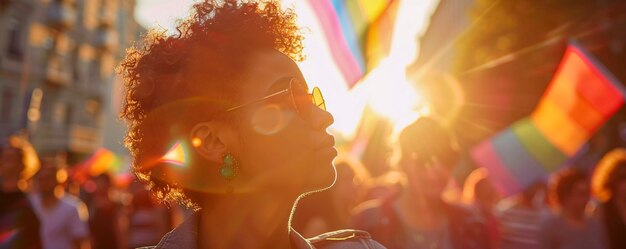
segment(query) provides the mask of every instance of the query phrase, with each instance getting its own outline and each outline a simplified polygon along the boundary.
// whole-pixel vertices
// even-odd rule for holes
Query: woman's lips
[[[330,154],[334,156],[335,156],[337,155],[337,151],[334,147],[335,143],[334,137],[332,136],[328,136],[328,137],[323,140],[323,141],[319,143],[319,146],[315,149],[316,153],[323,154]]]

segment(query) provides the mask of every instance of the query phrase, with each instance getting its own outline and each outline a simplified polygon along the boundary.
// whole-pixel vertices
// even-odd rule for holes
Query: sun
[[[405,69],[420,53],[415,39],[422,30],[428,26],[430,14],[439,0],[404,0],[400,2],[393,33],[391,48],[387,57],[363,79],[350,90],[335,63],[324,38],[324,34],[313,11],[305,1],[297,0],[281,0],[283,7],[292,8],[296,11],[298,17],[297,21],[305,36],[304,45],[307,60],[298,63],[310,87],[317,86],[322,89],[327,105],[328,111],[334,115],[334,123],[330,128],[345,137],[350,138],[355,134],[360,124],[365,106],[369,105],[376,113],[394,122],[395,126],[401,126],[409,120],[413,120],[429,111],[423,97],[406,78]],[[194,0],[138,0],[137,19],[148,27],[164,28],[170,32],[174,32],[175,20],[186,16]]]
[[[421,111],[425,106],[423,98],[406,78],[404,67],[396,65],[391,61],[387,60],[383,60],[378,68],[372,71],[366,80],[368,96],[368,103],[376,113],[391,120],[397,120],[408,115],[414,114]]]

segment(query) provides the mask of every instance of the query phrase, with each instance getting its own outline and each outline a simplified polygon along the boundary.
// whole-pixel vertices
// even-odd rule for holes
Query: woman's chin
[[[306,185],[303,192],[309,192],[313,191],[320,190],[331,187],[334,182],[335,178],[335,171],[334,166],[330,163],[328,163],[328,166],[322,167],[315,173],[309,175],[307,181],[307,187]],[[320,170],[323,168],[328,170]]]

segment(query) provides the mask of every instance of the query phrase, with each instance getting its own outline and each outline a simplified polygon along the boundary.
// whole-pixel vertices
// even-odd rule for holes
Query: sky
[[[328,110],[335,116],[335,122],[330,128],[348,138],[352,136],[357,128],[361,113],[366,103],[370,104],[374,110],[396,122],[398,129],[407,124],[423,113],[424,105],[419,95],[406,79],[404,68],[415,59],[418,53],[418,37],[427,27],[429,18],[439,0],[401,0],[395,27],[393,34],[392,47],[389,57],[357,84],[354,88],[349,90],[341,75],[332,59],[323,34],[311,9],[306,0],[282,0],[283,7],[289,7],[294,9],[298,15],[298,24],[305,29],[305,38],[304,42],[306,61],[298,63],[309,85],[321,87],[325,97]],[[185,17],[194,1],[190,0],[138,0],[135,15],[138,21],[147,28],[165,29],[169,31],[174,30],[176,19]]]

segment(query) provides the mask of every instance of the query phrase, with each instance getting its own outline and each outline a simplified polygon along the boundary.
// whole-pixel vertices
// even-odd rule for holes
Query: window
[[[100,115],[101,111],[101,105],[99,101],[92,99],[90,99],[86,101],[85,106],[85,115],[87,124],[91,125],[95,125],[99,123]]]
[[[65,119],[65,123],[66,125],[70,125],[72,120],[71,118],[72,114],[72,106],[70,105],[66,105]]]
[[[52,115],[51,116],[52,120],[52,124],[57,125],[61,125],[65,123],[65,122],[69,123],[69,107],[70,106],[65,103],[61,102],[56,102],[58,103],[55,103],[51,111],[52,111]]]
[[[14,98],[13,93],[10,88],[4,88],[2,94],[1,104],[0,109],[0,122],[6,123],[11,121],[12,112],[13,106],[13,100]]]
[[[21,42],[21,38],[22,34],[21,29],[21,25],[18,19],[12,18],[9,22],[8,35],[7,33],[8,41],[7,53],[10,58],[14,60],[21,61],[23,57],[23,50]]]
[[[87,83],[94,85],[99,85],[100,83],[101,78],[100,71],[100,63],[101,57],[96,57],[95,59],[90,61],[88,72],[89,70],[89,75],[88,77],[90,82]]]
[[[81,66],[79,56],[79,51],[78,46],[76,46],[72,53],[71,57],[72,73],[72,78],[75,83],[75,84],[81,82]]]

